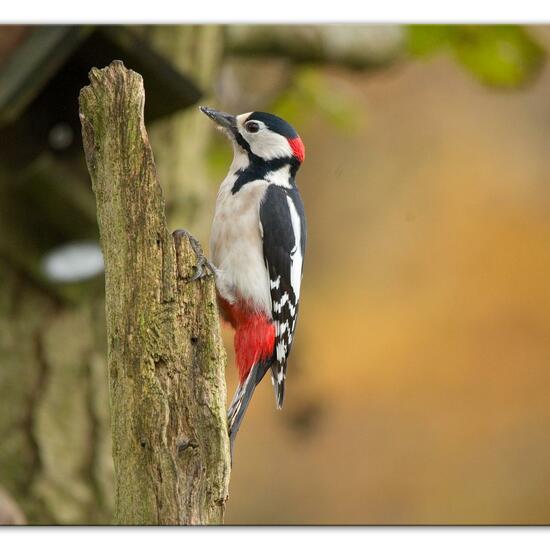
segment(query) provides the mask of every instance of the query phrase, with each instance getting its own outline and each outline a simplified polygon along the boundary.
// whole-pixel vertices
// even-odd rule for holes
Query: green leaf
[[[544,61],[544,52],[542,48],[523,28],[516,26],[489,26],[457,27],[453,42],[453,49],[456,59],[482,82],[490,86],[509,87],[514,87],[524,84],[538,73]]]
[[[409,25],[406,30],[406,43],[409,53],[418,57],[425,57],[441,49],[449,44],[452,33],[452,28],[447,25]]]
[[[425,57],[439,51],[447,51],[465,68],[483,84],[498,87],[516,87],[526,83],[539,73],[545,58],[545,52],[524,27],[511,25],[412,25],[407,28],[407,47],[410,54],[419,57]]]

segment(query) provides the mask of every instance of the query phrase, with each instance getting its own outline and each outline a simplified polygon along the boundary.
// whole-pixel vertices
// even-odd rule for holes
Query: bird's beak
[[[234,133],[237,128],[237,122],[236,117],[227,113],[221,112],[204,106],[200,106],[199,108],[201,112],[202,112],[210,118],[220,126],[229,130]]]

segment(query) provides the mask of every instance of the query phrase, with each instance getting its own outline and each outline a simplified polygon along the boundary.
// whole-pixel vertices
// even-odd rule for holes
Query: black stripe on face
[[[251,149],[250,145],[242,135],[237,130],[235,133],[235,138],[239,146],[244,149],[247,153],[250,161],[252,162],[257,161],[261,161],[262,159],[253,153]]]

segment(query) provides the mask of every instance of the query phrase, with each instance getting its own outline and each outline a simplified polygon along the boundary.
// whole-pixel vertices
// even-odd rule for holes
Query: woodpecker
[[[292,126],[281,118],[265,112],[251,112],[235,116],[200,106],[201,111],[214,121],[232,142],[234,157],[228,173],[219,189],[211,231],[210,251],[216,282],[218,302],[222,316],[234,329],[234,346],[240,382],[227,413],[231,449],[255,388],[270,369],[278,410],[283,405],[287,364],[296,328],[306,240],[306,222],[303,204],[294,178],[305,157],[304,144]]]

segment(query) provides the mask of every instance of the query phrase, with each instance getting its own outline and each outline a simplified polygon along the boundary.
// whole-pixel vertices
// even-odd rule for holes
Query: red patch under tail
[[[235,329],[234,344],[239,377],[241,384],[245,381],[254,364],[267,359],[273,354],[275,341],[275,327],[273,323],[265,314],[256,312],[240,303],[231,304],[220,297],[219,301],[223,316]]]

